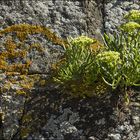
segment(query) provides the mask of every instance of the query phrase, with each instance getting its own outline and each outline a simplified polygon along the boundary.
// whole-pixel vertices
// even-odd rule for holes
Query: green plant
[[[105,51],[100,53],[99,53],[96,58],[97,60],[98,67],[100,71],[101,72],[99,72],[105,83],[112,87],[114,89],[116,88],[121,78],[120,74],[121,76],[121,73],[120,68],[122,64],[122,61],[120,57],[120,53],[119,52],[111,51]]]
[[[140,10],[131,10],[129,13],[124,16],[125,19],[129,21],[133,21],[139,23],[140,23]]]
[[[96,44],[101,47],[100,43],[97,43],[97,40],[89,38],[85,36],[81,36],[74,39],[70,38],[68,42],[69,42],[69,46],[65,48],[65,59],[59,65],[58,69],[58,73],[56,77],[53,79],[57,82],[63,85],[64,88],[71,90],[72,91],[74,96],[88,96],[92,94],[93,86],[91,89],[91,85],[98,79],[98,69],[96,61],[96,56],[99,50],[99,47],[93,46]]]
[[[128,104],[128,95],[127,88],[130,86],[139,86],[140,76],[140,36],[139,31],[140,27],[139,22],[139,11],[133,11],[128,14],[124,17],[129,21],[119,26],[119,32],[114,33],[114,35],[110,35],[104,34],[103,38],[105,46],[104,48],[97,40],[93,39],[83,36],[73,39],[68,40],[69,44],[65,49],[65,58],[58,64],[58,68],[57,75],[54,80],[59,83],[65,88],[70,91],[79,96],[92,95],[97,95],[97,91],[95,94],[95,90],[102,82],[104,85],[104,92],[109,86],[114,90],[119,88],[124,95],[125,100]],[[101,95],[101,86],[99,92],[99,95]]]
[[[123,24],[118,28],[124,33],[128,35],[126,36],[133,37],[133,39],[138,36],[140,36],[140,10],[133,10],[131,11],[123,17],[126,19],[126,23]]]
[[[120,57],[122,61],[122,65],[120,69],[122,71],[121,75],[124,75],[127,80],[127,85],[137,85],[133,83],[135,83],[139,80],[140,70],[140,54],[139,56],[140,48],[140,36],[135,36],[135,39],[133,36],[131,37],[124,35],[126,34],[121,33],[119,37],[119,35],[114,35],[114,37],[112,37],[105,35],[104,37],[106,46],[106,50],[109,51],[114,51],[120,53]],[[132,74],[133,71],[133,76]]]
[[[107,52],[105,53],[109,53],[109,51],[112,51],[119,54],[120,64],[119,61],[117,61],[117,65],[119,63],[119,66],[116,67],[116,61],[114,61],[113,69],[112,70],[108,62],[104,65],[103,64],[104,59],[102,57],[103,61],[99,63],[101,64],[99,66],[102,71],[101,70],[102,77],[107,84],[111,86],[112,86],[113,89],[117,89],[115,88],[120,87],[123,91],[127,101],[128,101],[127,88],[127,87],[132,86],[140,86],[140,40],[140,32],[139,34],[140,28],[140,11],[133,11],[128,14],[124,17],[128,20],[128,22],[123,24],[119,27],[120,31],[119,33],[115,33],[114,35],[110,35],[104,34],[104,37],[103,37],[105,44],[106,48],[105,48]],[[108,75],[112,75],[112,72],[114,76],[110,76]],[[113,56],[116,58],[117,54],[116,56]]]
[[[92,53],[91,52],[87,46],[88,46],[94,42],[95,41],[89,38],[86,38],[86,36],[83,40],[83,37],[78,38],[69,40],[69,48],[68,46],[65,50],[65,61],[62,65],[60,70],[59,73],[60,76],[57,79],[57,81],[61,81],[61,83],[64,83],[66,81],[73,81],[78,80],[82,81],[84,77],[83,77],[86,72],[88,71],[88,67],[90,67],[94,62],[94,57],[93,59],[94,54]]]
[[[140,50],[140,33],[139,35],[140,27],[140,11],[136,10],[132,10],[130,13],[125,16],[125,17],[128,21],[128,22],[123,24],[118,28],[120,29],[120,33],[115,33],[114,36],[104,34],[104,39],[107,52],[108,51],[115,51],[119,53],[120,53],[120,57],[122,62],[122,66],[120,68],[121,73],[121,77],[125,77],[125,83],[127,86],[136,85],[138,84],[135,84],[139,81],[140,77],[140,54],[139,56]]]

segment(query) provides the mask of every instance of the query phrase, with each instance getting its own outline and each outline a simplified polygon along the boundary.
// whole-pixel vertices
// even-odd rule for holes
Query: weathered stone
[[[108,136],[112,139],[110,140],[121,140],[121,135],[119,134],[111,134]]]
[[[9,21],[1,24],[2,27],[18,23],[25,23],[37,24],[46,26],[50,27],[57,33],[62,37],[75,36],[82,34],[95,35],[96,33],[95,34],[96,29],[98,29],[102,30],[103,26],[102,25],[102,15],[100,6],[94,1],[78,1],[80,0],[72,1],[63,1],[59,0],[55,1],[51,0],[47,1],[43,0],[35,1],[22,1],[10,0],[12,1],[5,2],[5,1],[1,2],[1,6],[0,11],[4,10],[2,11],[4,12],[0,15],[5,18],[6,16],[5,21]]]
[[[129,114],[127,119],[127,123],[123,123],[118,126],[114,125],[118,118],[112,113],[113,109],[107,106],[109,104],[102,104],[98,106],[99,101],[95,101],[94,99],[70,99],[65,96],[61,96],[53,84],[50,86],[51,67],[53,63],[57,62],[64,52],[63,47],[59,45],[54,45],[53,42],[49,42],[43,35],[37,34],[35,35],[29,35],[26,41],[25,48],[29,44],[36,42],[40,43],[43,48],[43,53],[40,53],[34,49],[30,52],[28,52],[27,58],[31,58],[32,62],[29,68],[29,73],[23,76],[23,75],[19,73],[8,76],[7,73],[0,70],[0,115],[2,114],[0,121],[0,139],[20,139],[24,138],[29,140],[40,139],[45,139],[52,140],[59,139],[63,140],[68,139],[72,140],[79,139],[77,140],[95,139],[104,139],[121,140],[122,138],[130,140],[133,138],[135,140],[140,139],[138,127],[139,125],[139,107],[139,102],[135,103],[138,107],[132,106],[134,117],[133,116],[134,126],[130,125]],[[0,30],[4,29],[9,26],[16,24],[25,23],[36,25],[40,25],[48,27],[62,38],[66,38],[70,36],[74,37],[83,34],[93,37],[94,36],[101,40],[100,32],[103,33],[104,31],[113,32],[116,27],[122,23],[122,16],[127,13],[131,9],[139,9],[139,1],[130,2],[126,1],[115,0],[108,3],[103,0],[46,0],[0,0]],[[3,44],[7,36],[2,36],[0,42],[0,53],[2,53],[5,49]],[[33,88],[27,88],[30,83]],[[20,59],[16,59],[16,62],[21,62]],[[26,60],[24,58],[22,62],[23,64]],[[27,90],[23,91],[23,86]],[[94,108],[97,104],[98,109]],[[24,81],[20,80],[24,77]],[[16,37],[15,41],[18,42]],[[11,60],[7,60],[11,63]]]

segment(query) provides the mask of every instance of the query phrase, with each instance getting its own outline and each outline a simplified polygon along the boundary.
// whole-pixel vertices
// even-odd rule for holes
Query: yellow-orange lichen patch
[[[16,50],[17,46],[15,42],[10,38],[9,38],[6,40],[5,47],[6,50],[2,51],[0,54],[0,69],[5,71],[8,72],[8,71],[10,72],[14,71],[12,72],[22,72],[27,71],[30,65],[30,63],[28,59],[27,61],[26,59],[25,64],[14,62],[14,58],[15,59],[19,58],[22,59],[26,58],[27,54],[27,50],[26,49],[22,50]],[[8,62],[8,61],[12,61],[12,64]]]
[[[56,45],[64,46],[66,42],[67,41],[65,41],[57,36],[56,34],[50,31],[50,29],[43,26],[36,25],[24,24],[17,24],[6,28],[6,29],[0,31],[0,35],[2,35],[6,33],[15,32],[18,38],[22,41],[24,41],[28,35],[38,34],[42,34],[48,38],[52,43],[53,41],[53,44],[58,44]]]
[[[15,33],[14,36],[16,35],[18,38],[20,42],[16,43],[13,39],[12,36],[8,36],[4,45],[5,49],[5,50],[0,53],[0,69],[6,71],[11,71],[9,72],[16,71],[22,73],[28,73],[28,70],[30,66],[31,62],[27,61],[29,62],[26,61],[27,53],[31,52],[30,51],[30,50],[35,49],[39,52],[43,52],[44,50],[44,48],[38,43],[34,43],[25,47],[25,43],[24,42],[28,35],[41,34],[43,35],[54,44],[61,45],[59,46],[64,46],[64,44],[68,44],[64,40],[60,38],[54,33],[50,31],[50,29],[43,26],[26,24],[17,24],[8,27],[2,30],[0,30],[0,36],[2,36],[9,33]],[[24,60],[24,63],[15,63],[11,64],[6,61],[8,60],[12,60],[14,63],[17,58],[21,60],[25,59]]]
[[[4,29],[0,30],[0,36],[4,38],[5,42],[2,42],[0,56],[0,70],[4,73],[6,77],[3,81],[3,85],[0,89],[3,93],[9,91],[7,90],[13,89],[17,91],[16,93],[21,95],[25,95],[25,93],[30,93],[31,90],[37,82],[40,86],[44,86],[46,83],[46,81],[42,80],[38,75],[34,76],[28,75],[28,72],[32,62],[29,58],[31,52],[33,51],[44,52],[44,48],[38,42],[30,44],[27,43],[26,40],[29,36],[39,34],[43,35],[46,39],[50,41],[52,44],[61,46],[63,47],[66,43],[67,42],[60,38],[48,28],[41,26],[37,25],[23,24],[17,24],[8,27]]]
[[[39,83],[40,86],[45,86],[46,85],[46,81],[44,80],[40,80]]]
[[[34,48],[39,52],[44,52],[44,48],[38,43],[33,43],[33,45],[32,43],[28,49],[28,51],[29,51]]]
[[[32,88],[33,90],[34,84],[38,81],[34,80],[37,78],[34,79],[35,75],[33,78],[33,76],[31,77],[27,75],[21,75],[18,73],[11,72],[7,72],[6,74],[5,72],[6,78],[7,79],[0,79],[4,82],[2,83],[3,85],[0,89],[1,93],[5,93],[12,90],[15,94],[26,95],[26,96],[30,94],[28,93],[31,93]]]
[[[26,92],[22,90],[18,90],[15,92],[19,95],[26,95]]]
[[[16,48],[17,47],[15,43],[12,39],[12,37],[8,37],[5,44],[5,47],[8,52],[11,52],[15,50]]]
[[[96,53],[97,52],[102,49],[104,49],[104,47],[98,40],[94,40],[96,41],[89,46],[89,47],[91,50],[91,51]]]

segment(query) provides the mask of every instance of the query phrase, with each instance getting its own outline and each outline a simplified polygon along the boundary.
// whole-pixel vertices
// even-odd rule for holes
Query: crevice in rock
[[[2,116],[2,112],[0,112],[0,140],[3,140],[4,139],[3,132],[3,127]]]
[[[106,0],[102,0],[102,4],[103,2],[101,11],[102,13],[102,17],[103,23],[102,21],[103,25],[102,33],[106,33],[105,26],[105,15],[106,17],[105,10],[105,6]]]
[[[101,1],[97,0],[87,0],[84,2],[84,6],[83,6],[86,17],[85,16],[86,23],[85,27],[85,31],[88,36],[94,37],[98,39],[102,42],[102,40],[101,36],[99,32],[101,32],[101,34],[104,30],[103,21],[103,17],[102,10],[104,7],[103,8],[103,4],[102,0]]]

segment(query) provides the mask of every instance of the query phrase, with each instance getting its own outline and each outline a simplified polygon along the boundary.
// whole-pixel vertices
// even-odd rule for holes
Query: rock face
[[[70,36],[74,37],[83,34],[88,34],[91,36],[95,36],[96,29],[101,30],[103,29],[102,23],[102,19],[101,10],[96,2],[92,1],[83,1],[79,0],[73,1],[51,0],[45,1],[47,0],[2,0],[0,3],[1,7],[0,8],[0,28],[1,30],[7,27],[15,24],[26,23],[35,25],[39,25],[51,28],[52,31],[58,34],[58,36],[65,38]],[[22,83],[22,74],[14,74],[8,77],[5,73],[1,73],[0,78],[0,87],[6,91],[2,91],[1,100],[1,108],[3,119],[3,137],[8,139],[14,135],[19,128],[20,122],[20,118],[22,118],[23,111],[24,109],[25,97],[21,95],[16,95],[16,92],[22,90],[20,83]],[[35,35],[33,36],[28,36],[28,40],[26,40],[26,45],[34,43],[40,43],[43,48],[44,53],[39,53],[35,50],[31,50],[31,53],[28,52],[26,59],[31,58],[33,63],[30,65],[29,72],[32,77],[46,77],[42,74],[48,74],[51,64],[57,60],[59,56],[63,51],[61,47],[48,43],[46,39],[41,35]],[[0,50],[2,54],[4,49],[5,51],[4,44],[7,36],[2,36],[0,42],[1,46]],[[26,81],[28,78],[27,86],[32,81],[30,76],[24,74]],[[11,61],[17,61],[15,62],[21,61],[19,58]],[[18,81],[14,85],[12,80]],[[41,88],[38,86],[34,89],[38,90]],[[29,89],[27,92],[32,93]],[[26,92],[19,92],[23,94]],[[22,63],[25,61],[23,58]],[[96,19],[96,22],[93,21]],[[38,78],[34,81],[37,81]]]
[[[1,28],[18,23],[24,23],[37,24],[49,27],[52,29],[62,37],[66,37],[71,36],[73,37],[78,35],[83,34],[95,35],[95,32],[97,29],[102,30],[103,26],[102,25],[102,16],[101,9],[95,1],[91,0],[76,0],[74,1],[70,0],[66,1],[58,0],[48,0],[50,1],[42,0],[30,0],[32,1],[26,0],[19,0],[21,1],[16,0],[12,0],[6,1],[4,0],[0,2],[1,3],[1,7],[0,9],[1,13],[0,18]]]
[[[117,116],[107,102],[101,101],[103,103],[99,105],[99,101],[94,99],[69,99],[69,96],[61,95],[55,85],[51,85],[49,79],[51,72],[51,66],[62,56],[64,51],[62,45],[56,45],[53,41],[49,42],[43,34],[36,34],[32,36],[30,34],[25,43],[24,49],[33,43],[39,43],[43,49],[43,53],[39,53],[35,48],[31,49],[25,56],[32,60],[29,69],[29,73],[25,74],[15,71],[11,74],[4,72],[0,69],[0,139],[4,139],[8,140],[13,139],[25,139],[32,140],[36,139],[61,140],[73,140],[77,139],[79,140],[94,139],[100,140],[104,139],[109,140],[111,139],[116,140],[135,140],[140,139],[139,132],[140,119],[139,112],[139,100],[131,106],[131,111],[124,118],[123,123],[117,124],[118,119]],[[123,15],[131,9],[140,9],[139,1],[125,1],[116,0],[108,2],[105,0],[0,0],[0,30],[4,29],[9,26],[16,24],[25,23],[50,27],[52,32],[55,32],[60,38],[66,38],[70,36],[75,37],[82,34],[101,39],[99,32],[103,33],[104,31],[112,33],[114,29],[124,21],[121,21]],[[17,37],[16,39],[13,33],[6,34],[4,36],[0,36],[0,55],[5,49],[4,44],[7,36],[12,36],[16,44],[20,42]],[[24,64],[25,60],[23,59],[13,59],[8,61],[8,63],[19,62]],[[19,50],[19,48],[13,47],[12,51]]]
[[[133,10],[139,10],[140,8],[140,4],[139,0],[129,0],[131,1],[123,0],[113,0],[108,3],[105,3],[104,8],[104,25],[105,31],[109,33],[113,33],[113,31],[116,31],[117,26],[118,26],[124,22],[123,17],[128,11]]]

